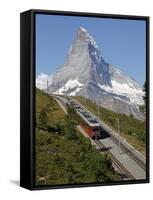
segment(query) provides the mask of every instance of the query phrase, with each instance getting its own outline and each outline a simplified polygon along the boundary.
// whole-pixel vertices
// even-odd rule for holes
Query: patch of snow
[[[143,102],[143,97],[144,93],[141,89],[137,89],[135,88],[130,84],[125,84],[127,83],[122,84],[115,81],[111,81],[112,83],[112,87],[99,84],[98,85],[101,89],[113,94],[126,96],[127,97],[129,98],[131,103],[141,105],[145,102]],[[115,98],[117,98],[116,96]]]
[[[130,83],[127,84],[132,88],[134,88],[132,84]]]
[[[115,100],[116,99],[122,100],[120,97],[114,96]]]
[[[97,52],[98,51],[95,51],[90,53],[94,56],[95,56],[97,62],[100,62],[101,60],[101,58]]]
[[[65,89],[67,90],[71,88],[78,87],[76,86],[81,87],[84,85],[81,83],[76,79],[72,80],[71,79],[69,80],[68,81],[65,85]]]
[[[81,27],[80,28],[83,32],[87,32],[87,30],[85,28]]]
[[[74,91],[69,94],[70,96],[74,96],[82,89],[80,87],[78,88]]]
[[[71,80],[71,79],[67,81],[66,84],[59,89],[54,92],[54,94],[58,94],[62,95],[67,91],[70,89],[76,88],[77,89],[69,94],[71,96],[75,96],[77,92],[79,92],[83,86],[82,82],[81,84],[77,79]]]
[[[99,48],[95,41],[93,37],[89,35],[89,38],[92,45],[97,49],[99,49]]]

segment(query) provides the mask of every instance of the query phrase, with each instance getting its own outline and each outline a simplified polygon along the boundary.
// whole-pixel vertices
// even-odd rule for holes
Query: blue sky
[[[101,51],[102,55],[106,62],[114,65],[132,77],[142,85],[144,82],[146,74],[146,59],[145,55],[146,51],[146,26],[145,21],[141,20],[127,20],[99,18],[80,17],[66,16],[59,16],[51,15],[37,14],[36,17],[36,76],[41,73],[44,73],[49,75],[55,72],[57,68],[61,66],[64,62],[70,45],[75,39],[77,29],[81,26],[85,28],[94,38]]]

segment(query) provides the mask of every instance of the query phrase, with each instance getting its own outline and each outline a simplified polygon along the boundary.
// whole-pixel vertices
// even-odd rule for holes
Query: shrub
[[[56,123],[56,127],[57,131],[61,134],[62,133],[64,133],[64,123],[62,122],[58,122]]]
[[[48,138],[47,140],[47,144],[51,144],[52,142],[51,138]]]
[[[77,123],[75,119],[75,110],[73,108],[69,107],[68,107],[67,112],[67,116],[66,114],[64,122],[65,134],[66,138],[70,140],[74,140],[77,139],[76,130]]]
[[[128,129],[128,133],[127,131],[128,135],[132,135],[132,130],[130,129]]]
[[[42,109],[39,115],[38,120],[38,124],[40,128],[47,128],[48,124],[48,119],[46,111],[43,109]]]
[[[144,142],[146,142],[146,133],[144,132],[140,132],[137,136],[139,140],[140,140]]]

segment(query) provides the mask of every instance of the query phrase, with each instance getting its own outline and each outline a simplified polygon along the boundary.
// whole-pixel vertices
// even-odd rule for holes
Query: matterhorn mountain
[[[73,96],[84,96],[95,102],[100,105],[106,108],[119,113],[123,113],[127,115],[133,114],[132,115],[139,119],[143,119],[143,114],[139,110],[139,105],[143,105],[143,93],[142,89],[136,81],[132,78],[118,69],[114,66],[106,62],[103,58],[101,52],[92,36],[84,28],[80,27],[77,32],[76,37],[70,48],[64,64],[53,74],[52,78],[52,82],[47,89],[48,92],[57,94]]]

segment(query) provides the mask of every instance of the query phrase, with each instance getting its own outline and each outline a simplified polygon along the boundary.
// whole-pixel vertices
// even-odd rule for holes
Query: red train
[[[89,136],[90,137],[94,139],[96,139],[100,138],[101,132],[101,127],[97,120],[97,119],[94,118],[91,113],[90,113],[81,105],[77,101],[73,99],[69,99],[70,104],[74,107],[78,115],[80,116],[81,120],[81,125],[82,127]]]

